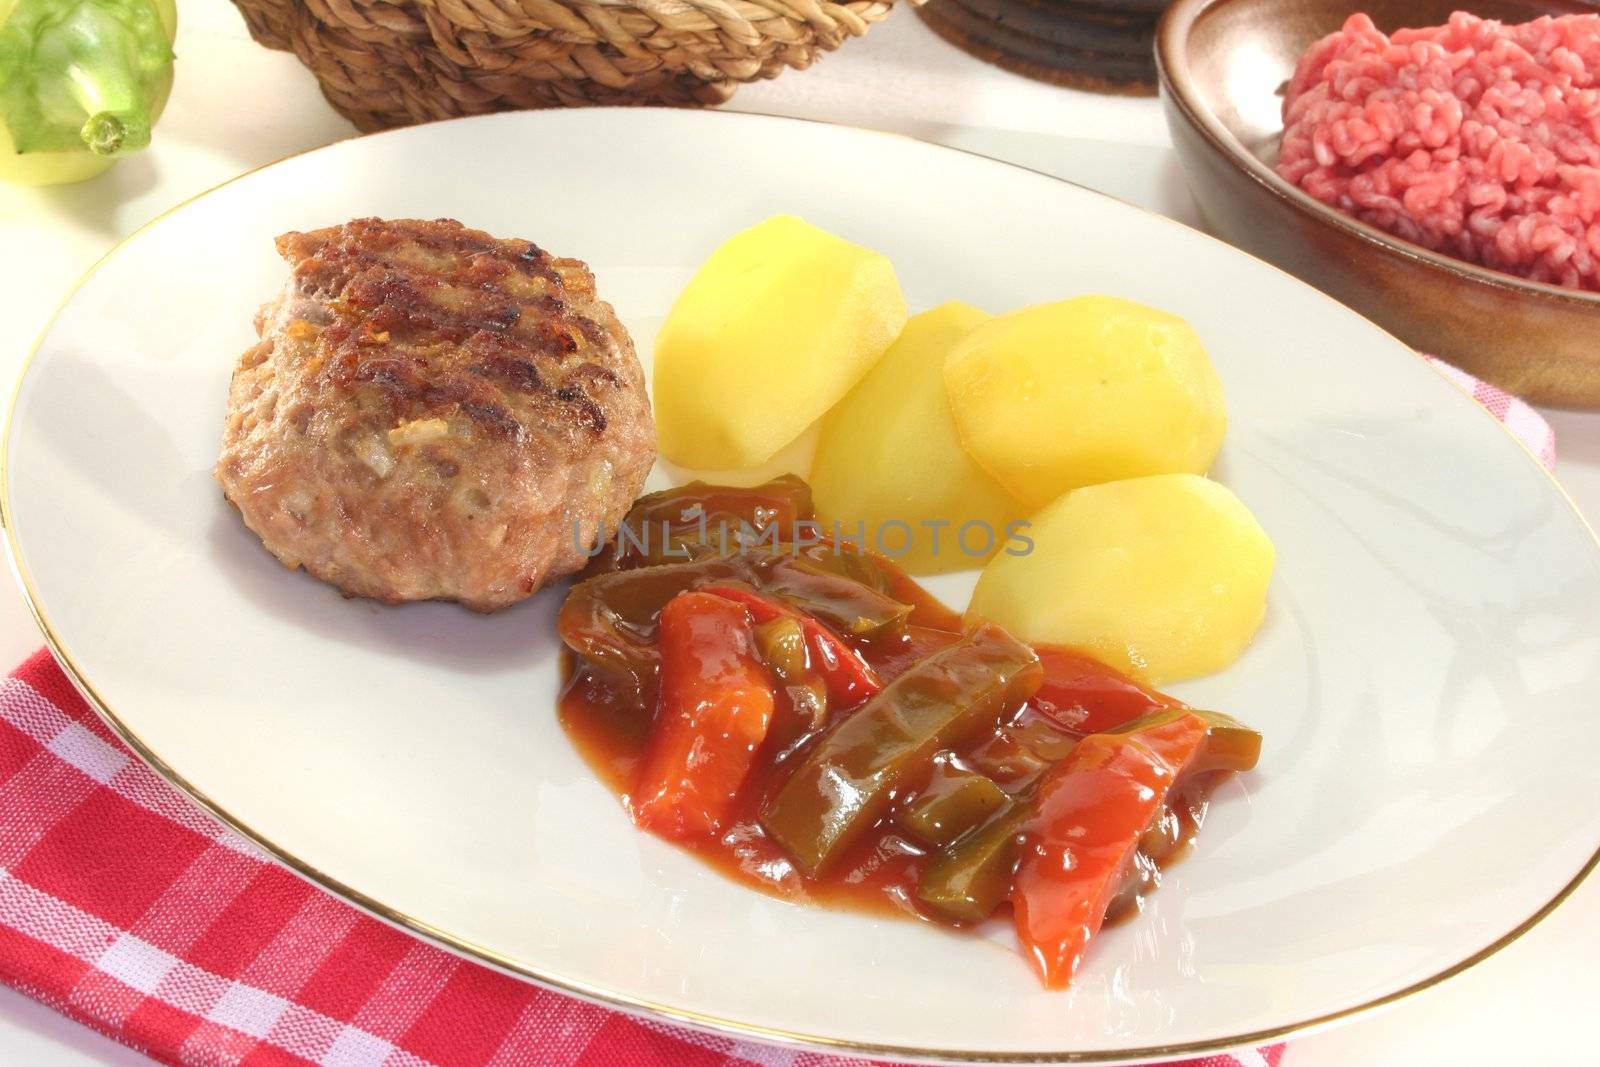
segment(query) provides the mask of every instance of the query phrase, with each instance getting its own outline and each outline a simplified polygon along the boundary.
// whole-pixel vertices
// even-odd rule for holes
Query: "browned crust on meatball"
[[[578,567],[599,531],[613,529],[639,492],[654,458],[654,432],[642,374],[629,337],[582,262],[554,257],[526,240],[500,240],[452,221],[367,219],[316,231],[284,234],[276,245],[293,270],[284,294],[257,316],[260,342],[245,353],[234,373],[217,479],[248,525],[277,557],[353,594],[391,602],[451,598],[483,612],[502,608]]]

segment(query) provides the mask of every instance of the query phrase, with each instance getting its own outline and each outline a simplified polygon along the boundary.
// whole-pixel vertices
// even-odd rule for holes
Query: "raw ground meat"
[[[1286,92],[1279,174],[1318,200],[1409,241],[1505,272],[1573,288],[1600,291],[1600,15],[1575,15],[1510,25],[1458,12],[1442,27],[1400,30],[1386,37],[1364,13],[1351,16],[1342,29],[1313,45],[1302,57]]]

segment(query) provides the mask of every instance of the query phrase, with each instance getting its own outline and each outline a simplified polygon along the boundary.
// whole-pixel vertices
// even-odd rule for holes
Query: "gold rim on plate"
[[[1056,1064],[1114,1064],[1208,1055],[1280,1040],[1335,1024],[1395,1003],[1433,987],[1484,961],[1529,931],[1565,902],[1600,863],[1600,846],[1555,896],[1514,928],[1456,964],[1401,989],[1352,1006],[1280,1026],[1212,1039],[1118,1050],[1015,1052],[962,1051],[867,1043],[765,1027],[633,997],[525,965],[391,907],[308,864],[227,811],[154,752],[95,689],[54,630],[26,568],[12,518],[9,477],[11,432],[22,385],[37,353],[63,310],[96,272],[143,233],[195,201],[261,171],[353,139],[344,139],[297,152],[238,174],[168,208],[119,241],[77,279],[49,317],[18,370],[0,432],[0,524],[4,529],[6,550],[29,609],[57,663],[106,725],[162,778],[213,817],[306,880],[378,918],[450,952],[552,990],[635,1015],[643,1015],[704,1032],[838,1054],[955,1063]],[[811,119],[728,111],[699,111],[697,115],[731,115],[744,120],[798,122],[905,140],[970,156],[1080,188],[1227,247],[1239,256],[1248,254],[1166,216],[1033,168],[903,135]],[[1510,438],[1547,481],[1600,551],[1600,541],[1569,494],[1523,442],[1465,391],[1441,375],[1434,375]],[[1266,264],[1293,284],[1317,291],[1293,275]],[[502,119],[500,115],[485,115],[446,120],[455,122]],[[407,127],[363,135],[365,139],[416,129]],[[593,110],[638,112],[640,108],[606,108]]]

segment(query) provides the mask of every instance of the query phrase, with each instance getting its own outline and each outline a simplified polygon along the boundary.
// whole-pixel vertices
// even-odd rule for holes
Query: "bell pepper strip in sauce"
[[[899,822],[904,828],[923,841],[936,846],[945,846],[1010,804],[1008,796],[993,780],[978,772],[953,766],[949,761],[937,763],[928,783],[919,790],[914,800],[899,812]]]
[[[1260,756],[1260,735],[1222,715],[1187,707],[1072,649],[1031,648],[990,625],[964,634],[961,619],[888,560],[843,541],[799,539],[812,507],[803,482],[785,479],[752,489],[693,486],[641,499],[634,517],[668,526],[673,553],[603,553],[571,592],[557,623],[572,656],[560,710],[562,726],[639,822],[743,883],[790,900],[905,915],[956,926],[980,924],[1009,907],[1027,954],[1048,985],[1067,984],[1099,926],[1136,907],[1199,829],[1211,791],[1226,772],[1248,770]],[[701,515],[749,516],[763,540],[722,548],[692,529]]]
[[[714,557],[703,561],[602,573],[574,585],[558,613],[557,630],[564,643],[621,698],[649,704],[653,697],[660,656],[657,640],[660,616],[671,599],[701,583],[748,578],[750,570],[739,557]]]
[[[784,683],[795,683],[805,680],[809,662],[805,630],[798,618],[788,614],[780,614],[759,623],[753,631],[757,648],[762,658]]]
[[[711,836],[722,829],[771,724],[776,706],[775,686],[754,649],[749,612],[740,604],[703,592],[685,592],[671,599],[660,612],[661,675],[652,738],[632,800],[632,814],[638,825],[670,840]]]
[[[1259,737],[1253,748],[1238,724],[1218,723],[1218,746],[1207,746],[1214,720],[1196,712],[1180,709],[1156,713],[1116,731],[1087,736],[1044,776],[1024,828],[1011,896],[1017,932],[1026,955],[1047,988],[1065,988],[1076,974],[1088,944],[1100,928],[1135,861],[1141,839],[1162,814],[1174,786],[1187,775],[1212,770],[1248,770],[1259,754]]]
[[[797,621],[803,635],[809,665],[824,681],[830,703],[842,707],[853,707],[877,693],[882,687],[877,675],[858,653],[816,619],[785,604],[738,585],[719,583],[705,586],[704,590],[745,606],[759,625],[785,618]]]
[[[925,870],[917,888],[917,896],[922,903],[947,919],[957,922],[976,923],[988,918],[1011,894],[1024,825],[1032,815],[1028,803],[1012,800],[999,814],[940,854]]]
[[[933,628],[911,624],[897,641],[877,643],[871,646],[871,664],[881,680],[893,680],[917,662],[937,651],[961,640],[962,634],[958,625],[953,630]]]
[[[858,581],[833,574],[802,556],[774,560],[767,569],[763,588],[777,598],[853,637],[870,640],[896,634],[904,629],[913,608]]]
[[[600,554],[595,563],[598,569],[617,569],[673,563],[738,551],[742,546],[774,546],[795,541],[801,523],[815,518],[810,488],[802,479],[786,474],[755,488],[727,488],[696,482],[640,497],[622,520],[610,548]]]
[[[910,606],[906,621],[911,626],[957,633],[963,631],[963,617],[936,598],[887,558],[857,546],[850,541],[828,541],[800,550],[785,545],[789,555],[798,559],[809,572],[827,574],[859,584],[868,590],[886,595],[893,603]]]
[[[1044,681],[1032,702],[1035,708],[1065,728],[1079,734],[1091,734],[1107,731],[1154,711],[1185,706],[1180,701],[1142,686],[1087,655],[1067,649],[1044,646],[1036,648],[1044,670]]]
[[[1037,689],[1042,673],[1034,651],[996,626],[985,624],[955,643],[914,664],[858,710],[838,722],[820,740],[766,806],[761,823],[808,875],[819,875],[885,812],[903,775],[927,766],[937,751],[995,725],[1002,712],[1017,707]]]

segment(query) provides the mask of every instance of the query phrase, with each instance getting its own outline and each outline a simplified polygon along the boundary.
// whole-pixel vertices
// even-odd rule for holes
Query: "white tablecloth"
[[[10,380],[43,323],[81,272],[117,240],[166,208],[245,169],[354,133],[321,99],[311,77],[287,54],[265,52],[248,39],[240,19],[224,0],[181,0],[177,90],[156,134],[156,147],[90,183],[52,190],[0,189],[0,379]],[[1045,86],[985,65],[938,41],[910,12],[898,12],[886,24],[811,69],[739,91],[734,109],[788,114],[887,129],[1019,162],[1185,219],[1191,210],[1156,101],[1095,96]],[[1285,1067],[1466,1067],[1557,1062],[1565,1067],[1600,1064],[1589,1033],[1600,939],[1600,882],[1590,882],[1554,916],[1514,945],[1454,981],[1375,1016],[1292,1041]],[[0,990],[0,1067],[83,1067],[149,1062],[9,991]],[[1600,519],[1600,415],[1548,413],[1559,434],[1559,477],[1592,520]],[[0,588],[0,659],[12,663],[42,643],[14,588]]]

